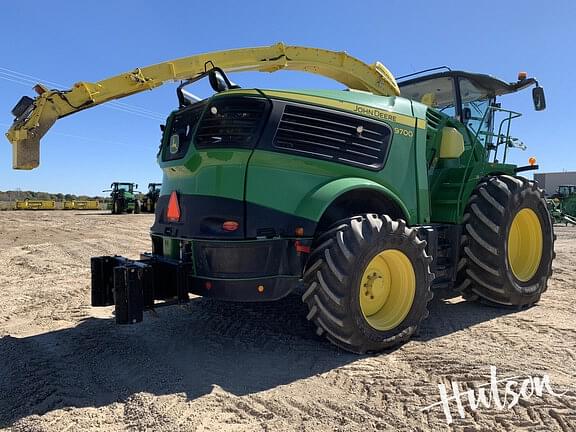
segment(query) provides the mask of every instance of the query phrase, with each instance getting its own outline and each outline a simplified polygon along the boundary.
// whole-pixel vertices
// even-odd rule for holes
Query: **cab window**
[[[401,86],[401,95],[406,98],[420,102],[441,112],[447,115],[455,118],[457,114],[456,107],[456,96],[455,92],[454,81],[452,77],[442,77],[413,83],[408,85]]]
[[[485,144],[491,142],[491,134],[493,126],[493,113],[489,107],[494,104],[494,99],[486,90],[476,86],[473,82],[468,79],[460,77],[459,80],[460,92],[462,103],[462,116],[465,124],[475,136],[477,136],[481,143]]]
[[[162,161],[170,161],[183,158],[186,154],[190,145],[195,128],[200,118],[205,107],[205,104],[196,104],[179,112],[174,115],[165,133],[162,157]]]

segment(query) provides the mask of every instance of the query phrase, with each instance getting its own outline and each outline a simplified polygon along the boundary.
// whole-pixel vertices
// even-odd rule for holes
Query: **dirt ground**
[[[444,292],[437,293],[419,336],[396,350],[374,356],[357,356],[340,351],[317,336],[305,318],[306,311],[296,294],[276,303],[254,305],[225,303],[195,297],[188,305],[158,309],[157,315],[147,312],[143,324],[119,327],[113,322],[112,308],[92,309],[89,305],[89,257],[116,253],[135,258],[149,247],[148,231],[153,215],[116,216],[86,212],[0,212],[0,428],[17,431],[183,430],[204,431],[368,431],[487,430],[576,431],[576,229],[559,227],[553,278],[540,304],[526,311],[513,311],[467,303]],[[458,381],[461,387],[473,388],[489,381],[491,365],[498,367],[498,377],[549,375],[553,390],[564,395],[534,395],[511,408],[471,408],[465,403],[465,418],[461,419],[453,408],[454,423],[448,426],[441,406],[421,410],[440,400],[438,384]]]

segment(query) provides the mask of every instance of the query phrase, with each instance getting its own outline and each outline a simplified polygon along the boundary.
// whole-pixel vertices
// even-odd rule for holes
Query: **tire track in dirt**
[[[454,431],[491,430],[576,431],[576,334],[575,330],[576,230],[559,228],[554,277],[539,306],[525,311],[509,311],[467,303],[447,292],[438,292],[419,336],[397,350],[374,356],[356,356],[339,351],[317,336],[305,318],[306,311],[297,295],[271,304],[233,304],[195,298],[186,306],[158,309],[157,318],[147,312],[144,323],[136,326],[114,326],[109,307],[99,311],[89,308],[89,257],[115,253],[134,257],[150,247],[148,229],[154,218],[150,215],[106,216],[87,212],[3,212],[0,227],[0,390],[0,425],[15,431],[138,430],[258,431],[262,430],[339,431],[394,430],[403,431],[447,430],[442,410],[419,411],[439,399],[438,384],[458,380],[462,386],[474,387],[488,381],[490,364],[503,376],[549,373],[555,392],[569,391],[563,397],[544,396],[523,401],[511,410],[467,409],[465,419],[455,418]]]

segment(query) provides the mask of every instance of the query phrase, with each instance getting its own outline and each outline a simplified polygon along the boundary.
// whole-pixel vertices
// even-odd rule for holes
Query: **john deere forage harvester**
[[[434,286],[455,286],[466,298],[519,308],[536,303],[546,288],[554,256],[552,224],[543,195],[535,183],[517,175],[536,166],[519,167],[505,162],[509,148],[522,145],[509,134],[511,120],[520,114],[501,108],[495,98],[534,85],[533,97],[536,110],[545,109],[544,92],[535,80],[522,74],[513,84],[486,75],[446,70],[406,78],[399,84],[380,62],[369,66],[344,53],[276,44],[268,47],[212,52],[137,69],[96,83],[80,82],[64,92],[36,85],[37,98],[23,97],[12,111],[16,118],[7,135],[14,147],[14,168],[31,169],[39,164],[39,140],[57,119],[99,104],[154,88],[170,80],[182,81],[177,90],[179,105],[167,118],[157,159],[164,176],[151,233],[152,250],[136,261],[114,255],[92,258],[92,302],[94,307],[115,304],[118,323],[140,322],[144,309],[153,307],[156,299],[175,299],[186,303],[189,293],[234,301],[276,301],[303,285],[303,299],[316,332],[344,349],[356,352],[377,351],[407,341],[426,317]],[[225,72],[252,70],[271,72],[282,69],[301,70],[333,78],[348,87],[348,91],[243,89],[232,83]],[[200,102],[183,87],[207,76],[216,94]]]

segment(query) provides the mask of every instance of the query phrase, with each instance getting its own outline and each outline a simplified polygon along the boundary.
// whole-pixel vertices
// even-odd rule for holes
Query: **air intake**
[[[211,148],[254,148],[265,120],[266,102],[258,99],[225,97],[217,99],[208,105],[196,132],[195,144],[198,149]]]
[[[438,126],[442,118],[441,115],[431,109],[427,109],[426,115],[427,123],[428,127],[434,130],[434,131],[438,130]]]
[[[286,105],[274,139],[274,144],[279,150],[315,158],[328,160],[375,170],[381,169],[385,161],[388,150],[391,134],[390,126],[356,116],[325,109],[311,108],[299,105]]]

